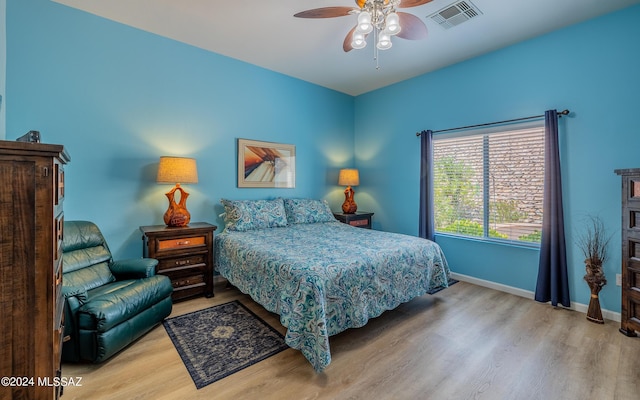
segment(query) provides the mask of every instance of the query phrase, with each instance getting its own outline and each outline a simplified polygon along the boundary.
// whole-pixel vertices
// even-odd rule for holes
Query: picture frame
[[[245,139],[238,139],[237,143],[238,157],[237,175],[238,179],[237,184],[239,188],[295,188],[295,178],[296,166],[295,145],[260,141]]]

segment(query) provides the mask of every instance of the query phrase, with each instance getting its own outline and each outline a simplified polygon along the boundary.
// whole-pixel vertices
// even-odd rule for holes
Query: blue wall
[[[336,185],[338,168],[356,164],[362,172],[356,197],[360,210],[375,211],[374,228],[417,235],[419,160],[418,132],[541,114],[545,109],[572,109],[572,117],[561,119],[561,144],[572,300],[588,304],[582,255],[573,243],[587,213],[601,216],[614,237],[609,248],[611,257],[605,267],[609,283],[600,295],[603,309],[620,311],[620,289],[613,284],[620,269],[620,180],[612,170],[640,166],[640,138],[636,114],[640,104],[640,53],[635,40],[640,36],[640,5],[574,26],[355,98],[126,26],[46,0],[20,0],[7,3],[7,78],[6,82],[7,140],[11,140],[32,129],[40,130],[46,142],[65,144],[73,158],[67,169],[66,219],[94,219],[102,228],[116,256],[140,256],[141,241],[137,226],[162,223],[169,186],[154,183],[158,159],[162,155],[188,155],[198,159],[200,183],[186,186],[193,221],[205,220],[221,225],[219,198],[263,198],[286,196],[326,198],[336,210],[343,200],[342,188]],[[455,272],[532,291],[536,285],[538,250],[438,236],[437,241],[442,245]],[[296,189],[236,189],[236,138],[245,138],[295,144],[298,153]]]
[[[576,235],[584,225],[584,218],[590,214],[603,218],[609,233],[614,235],[609,247],[610,258],[605,267],[608,284],[601,293],[601,304],[605,310],[620,311],[620,288],[615,286],[615,274],[620,272],[620,198],[620,180],[613,169],[640,167],[640,130],[637,125],[640,106],[640,53],[637,41],[640,36],[640,6],[636,6],[576,25],[431,73],[357,97],[355,108],[355,156],[363,184],[357,196],[360,208],[376,211],[375,228],[416,235],[418,228],[419,139],[414,134],[427,128],[435,130],[542,114],[548,109],[571,109],[571,116],[560,120],[561,147],[570,286],[573,300],[585,304],[589,303],[589,289],[583,280],[584,272],[583,255],[575,245]],[[443,248],[455,272],[531,291],[535,290],[539,251],[529,249],[440,236],[436,240]]]
[[[190,194],[188,205],[193,221],[207,221],[221,226],[219,199],[270,198],[277,196],[327,198],[337,210],[342,202],[342,188],[337,185],[337,169],[353,164],[353,97],[349,96],[120,24],[46,0],[23,0],[7,2],[7,102],[7,140],[12,140],[32,129],[41,131],[44,142],[64,144],[72,157],[67,169],[65,219],[90,219],[100,225],[115,255],[136,257],[141,255],[140,225],[163,224],[162,216],[168,204],[164,194],[173,186],[154,183],[160,155],[194,156],[198,161],[199,184],[184,186]],[[297,145],[296,189],[236,189],[236,138],[255,139]]]

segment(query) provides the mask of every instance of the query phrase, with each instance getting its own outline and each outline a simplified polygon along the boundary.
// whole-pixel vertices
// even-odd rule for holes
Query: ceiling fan
[[[343,43],[343,51],[348,52],[354,49],[360,49],[366,47],[366,37],[370,32],[374,32],[377,49],[384,50],[391,47],[391,36],[396,36],[404,39],[415,40],[424,39],[427,35],[427,28],[423,21],[415,15],[403,12],[396,12],[396,8],[407,8],[419,6],[428,3],[433,0],[355,0],[357,8],[342,6],[326,7],[308,10],[297,13],[293,17],[304,18],[329,18],[353,15],[358,15],[357,24],[347,34]]]

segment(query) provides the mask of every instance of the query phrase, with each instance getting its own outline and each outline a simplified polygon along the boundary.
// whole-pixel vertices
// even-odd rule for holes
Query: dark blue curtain
[[[421,157],[420,180],[420,196],[419,219],[419,236],[434,241],[434,207],[433,178],[433,133],[431,130],[421,131]]]
[[[562,192],[561,173],[558,140],[558,116],[556,110],[547,110],[545,114],[545,171],[543,213],[543,220],[538,277],[535,295],[535,300],[542,302],[550,302],[554,307],[559,303],[566,307],[570,306],[564,225]]]

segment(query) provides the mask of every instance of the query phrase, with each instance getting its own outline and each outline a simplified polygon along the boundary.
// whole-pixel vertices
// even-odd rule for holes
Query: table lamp
[[[339,180],[338,184],[344,186],[346,185],[347,187],[344,192],[345,194],[345,200],[342,206],[343,213],[347,214],[351,214],[355,213],[357,209],[357,205],[354,200],[354,191],[351,186],[355,186],[359,185],[359,173],[357,169],[341,169],[339,173]]]
[[[169,206],[164,215],[164,221],[167,226],[172,227],[179,227],[188,225],[190,221],[190,214],[186,207],[186,201],[189,195],[180,185],[182,183],[198,183],[198,177],[196,164],[196,160],[192,158],[162,156],[160,159],[157,176],[157,183],[168,183],[175,184],[175,187],[169,192],[165,194],[169,201]],[[180,201],[177,203],[175,199],[175,192],[180,190]]]

